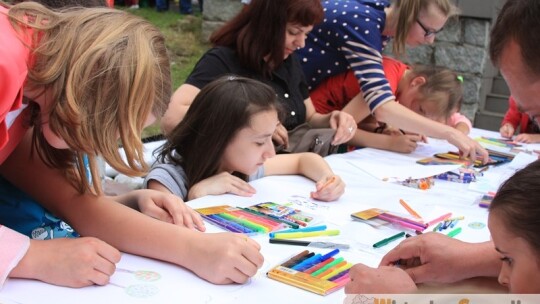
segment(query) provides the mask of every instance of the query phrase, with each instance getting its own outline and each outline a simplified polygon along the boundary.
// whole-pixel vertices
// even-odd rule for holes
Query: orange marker
[[[402,199],[399,200],[400,203],[408,212],[410,214],[414,217],[418,219],[422,219],[422,217],[413,209]]]

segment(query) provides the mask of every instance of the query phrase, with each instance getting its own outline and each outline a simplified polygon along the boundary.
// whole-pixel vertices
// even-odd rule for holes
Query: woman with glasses
[[[452,144],[458,147],[464,156],[474,159],[478,156],[485,160],[489,157],[487,152],[476,142],[457,130],[421,116],[395,102],[395,98],[385,76],[382,65],[382,51],[388,40],[393,39],[393,52],[397,55],[403,54],[406,46],[414,47],[419,45],[433,43],[437,33],[441,31],[449,17],[456,15],[457,9],[450,0],[396,0],[391,2],[387,0],[334,0],[323,2],[325,16],[323,22],[313,28],[306,41],[306,46],[298,52],[310,90],[314,90],[322,81],[331,76],[343,73],[350,69],[354,72],[361,89],[361,94],[357,95],[343,111],[350,113],[357,119],[366,115],[367,108],[359,106],[366,101],[370,111],[377,119],[397,128],[447,140]]]

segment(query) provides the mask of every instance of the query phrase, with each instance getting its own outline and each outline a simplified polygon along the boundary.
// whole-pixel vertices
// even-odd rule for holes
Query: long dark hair
[[[490,206],[490,212],[496,212],[511,231],[512,233],[525,239],[535,251],[540,252],[540,220],[540,161],[539,159],[516,173],[501,185]]]
[[[264,111],[275,110],[280,113],[277,98],[272,88],[267,85],[255,80],[230,75],[221,77],[206,85],[197,95],[184,118],[167,136],[167,143],[160,149],[158,159],[162,162],[167,162],[182,166],[186,174],[188,189],[195,184],[218,173],[222,156],[226,148],[240,130],[249,125],[253,115]],[[247,176],[239,173],[234,174],[247,181]]]
[[[264,75],[268,75],[274,70],[281,65],[284,59],[284,46],[286,31],[286,26],[288,22],[296,23],[305,26],[313,25],[322,21],[324,14],[320,0],[252,0],[241,12],[211,35],[210,42],[215,46],[226,46],[235,50],[243,65]],[[267,60],[262,60],[267,56]]]

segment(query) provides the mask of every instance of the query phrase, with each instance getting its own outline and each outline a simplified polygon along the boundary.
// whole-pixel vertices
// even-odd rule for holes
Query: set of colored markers
[[[302,226],[306,226],[313,220],[312,216],[306,214],[299,210],[274,203],[262,203],[245,208],[233,207],[228,205],[224,205],[195,209],[205,219],[211,223],[225,230],[238,233],[253,234],[261,233],[265,234],[274,231],[289,228],[298,228]]]
[[[270,278],[321,295],[326,295],[339,289],[349,282],[349,270],[353,264],[349,263],[342,257],[335,257],[340,252],[339,249],[335,249],[324,255],[305,250],[291,258],[285,262],[271,269],[266,275]]]

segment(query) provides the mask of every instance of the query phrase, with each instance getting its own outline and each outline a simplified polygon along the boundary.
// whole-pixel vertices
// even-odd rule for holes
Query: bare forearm
[[[326,177],[334,175],[334,173],[324,159],[317,154],[311,153],[301,153],[298,164],[298,172],[314,181],[318,181]]]
[[[397,103],[393,102],[387,102],[376,109],[374,114],[377,119],[398,128],[411,132],[425,135],[431,137],[444,139],[448,139],[458,131],[446,125],[434,121],[424,117]]]
[[[369,147],[378,149],[389,150],[391,146],[391,136],[384,134],[379,134],[359,129],[358,128],[353,138],[349,142],[349,144],[360,147]]]

